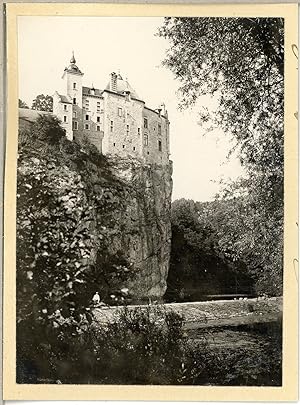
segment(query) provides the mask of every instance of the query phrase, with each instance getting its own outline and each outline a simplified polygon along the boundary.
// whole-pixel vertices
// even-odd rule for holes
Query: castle
[[[168,114],[164,105],[155,110],[148,108],[128,82],[119,74],[111,73],[109,82],[105,89],[101,90],[93,87],[86,87],[82,85],[83,72],[78,67],[73,53],[69,66],[65,68],[63,75],[65,94],[60,94],[56,91],[53,97],[53,113],[60,119],[65,130],[67,138],[78,142],[86,136],[98,149],[104,155],[110,154],[125,157],[131,156],[139,158],[147,163],[168,164],[169,160],[169,125]]]

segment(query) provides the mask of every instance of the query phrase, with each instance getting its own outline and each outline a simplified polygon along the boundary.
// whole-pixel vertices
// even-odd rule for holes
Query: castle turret
[[[72,104],[82,107],[82,80],[83,74],[76,64],[76,60],[73,51],[70,61],[70,65],[64,69],[64,73],[62,77],[66,84],[65,91],[66,95],[72,99]]]

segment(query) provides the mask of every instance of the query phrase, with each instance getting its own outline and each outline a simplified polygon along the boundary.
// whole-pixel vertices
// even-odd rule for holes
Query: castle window
[[[144,134],[144,145],[147,146],[148,146],[148,134]]]
[[[88,110],[89,110],[89,100],[86,100],[85,103],[85,109]]]
[[[73,89],[76,89],[76,83],[74,81],[73,85]]]
[[[73,130],[78,130],[78,122],[77,121],[73,121]]]
[[[144,118],[144,128],[147,129],[148,127],[148,119],[146,118]]]
[[[125,149],[125,145],[123,145],[123,149]]]
[[[140,128],[138,128],[138,135],[140,135]]]
[[[97,131],[100,131],[100,126],[97,126]]]
[[[67,116],[64,116],[63,119],[64,123],[68,122],[67,121]]]
[[[110,121],[110,131],[113,132],[113,121]]]
[[[161,124],[158,124],[158,135],[161,136]]]
[[[113,147],[114,146],[117,144],[113,143]]]
[[[64,104],[64,111],[67,111],[67,105]]]
[[[100,112],[100,102],[97,102],[97,112]]]
[[[77,112],[75,110],[73,113],[73,118],[77,118]]]
[[[162,143],[160,139],[158,142],[158,147],[159,151],[162,151]]]
[[[122,117],[122,108],[119,107],[118,110],[118,116],[121,117]]]
[[[85,120],[89,120],[89,115],[85,115]]]
[[[100,122],[100,118],[101,117],[97,116],[97,122]]]
[[[76,103],[76,98],[73,98],[73,104],[76,105],[77,101]]]
[[[129,125],[127,125],[126,133],[128,137],[129,134]]]
[[[137,150],[135,149],[137,148],[133,147],[133,151]]]
[[[90,128],[89,124],[85,124],[85,129],[87,130],[91,129]]]

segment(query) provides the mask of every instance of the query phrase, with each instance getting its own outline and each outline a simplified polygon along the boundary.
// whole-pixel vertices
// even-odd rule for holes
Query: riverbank
[[[283,301],[282,297],[273,297],[269,298],[259,298],[236,300],[224,300],[200,302],[174,303],[164,304],[163,306],[154,304],[150,305],[130,305],[126,307],[129,311],[138,308],[153,311],[158,308],[164,308],[165,311],[172,310],[180,314],[183,318],[185,329],[192,329],[214,327],[220,327],[258,324],[281,321],[282,315],[282,311]],[[96,323],[102,324],[114,322],[117,318],[123,306],[102,306],[93,309],[94,318]]]

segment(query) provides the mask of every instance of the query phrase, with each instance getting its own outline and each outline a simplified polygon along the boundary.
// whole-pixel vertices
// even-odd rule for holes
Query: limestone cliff
[[[79,296],[83,305],[87,305],[93,293],[98,290],[102,298],[109,303],[115,299],[121,299],[122,293],[133,301],[151,298],[160,299],[166,291],[166,281],[168,273],[171,241],[171,228],[170,217],[172,182],[172,165],[163,165],[145,164],[141,161],[131,158],[104,157],[100,155],[90,146],[82,147],[65,140],[59,148],[42,145],[35,149],[35,145],[19,149],[18,176],[17,245],[18,261],[17,265],[23,272],[20,277],[21,283],[37,283],[35,288],[40,288],[41,276],[46,277],[43,286],[51,281],[53,275],[53,286],[47,286],[46,291],[51,290],[51,296],[65,296],[65,289],[69,289],[69,294]]]
[[[145,165],[138,160],[127,158],[128,159],[110,158],[109,162],[111,173],[118,182],[113,184],[99,183],[96,198],[105,201],[104,206],[100,203],[96,209],[97,221],[97,228],[101,230],[101,234],[109,243],[107,248],[110,255],[118,254],[127,259],[130,269],[129,276],[122,287],[128,288],[130,292],[135,298],[162,297],[166,290],[166,281],[168,273],[171,241],[171,230],[170,215],[172,186],[171,173],[171,164],[164,166],[149,164]]]

